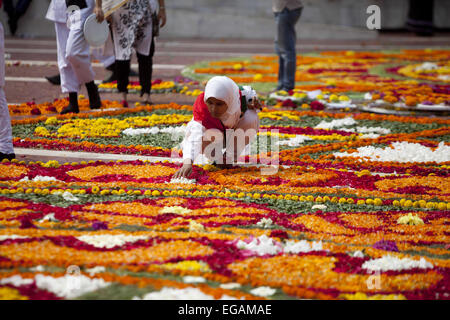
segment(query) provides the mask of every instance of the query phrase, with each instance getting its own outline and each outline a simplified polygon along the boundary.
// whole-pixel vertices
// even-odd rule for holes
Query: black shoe
[[[6,159],[11,160],[15,158],[15,154],[14,153],[10,154],[7,154],[0,152],[0,161]]]
[[[90,105],[90,109],[97,109],[101,108],[101,99],[99,94],[97,85],[93,84],[95,83],[93,81],[92,84],[86,84],[86,89],[87,87],[89,101]]]
[[[61,79],[60,74],[56,74],[58,75],[51,76],[47,76],[45,77],[51,84],[56,85],[60,85],[61,83]]]
[[[62,110],[60,114],[63,115],[63,114],[72,113],[79,113],[79,107],[77,106],[75,107],[70,104]]]
[[[113,70],[110,75],[103,80],[102,83],[109,83],[115,81],[117,81],[117,76],[115,72]]]

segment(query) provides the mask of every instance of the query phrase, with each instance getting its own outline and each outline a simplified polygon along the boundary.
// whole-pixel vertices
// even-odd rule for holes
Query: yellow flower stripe
[[[118,136],[124,129],[136,127],[149,127],[164,124],[177,124],[187,122],[191,120],[192,116],[188,115],[173,114],[167,115],[159,115],[153,114],[149,116],[129,117],[122,120],[113,118],[109,119],[105,118],[87,119],[57,120],[50,120],[51,123],[64,123],[57,131],[56,133],[50,133],[45,127],[37,127],[34,134],[48,137],[78,137],[82,138],[87,137],[107,137]]]

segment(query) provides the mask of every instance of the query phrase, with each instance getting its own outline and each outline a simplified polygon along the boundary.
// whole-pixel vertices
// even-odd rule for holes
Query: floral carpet
[[[335,51],[297,55],[296,87],[289,92],[276,92],[269,95],[268,104],[296,108],[319,110],[325,107],[336,109],[355,109],[380,113],[405,114],[412,114],[423,111],[450,112],[450,64],[450,49],[424,49],[419,50],[383,51]],[[259,91],[270,91],[276,86],[278,70],[277,56],[254,56],[249,58],[214,61],[199,63],[186,69],[185,74],[198,80],[204,80],[214,75],[227,75],[240,84],[250,84]]]
[[[98,298],[175,299],[180,297],[228,299],[284,299],[299,298],[334,299],[447,299],[449,292],[449,250],[448,229],[450,201],[448,120],[364,114],[266,110],[260,113],[263,127],[257,141],[269,137],[263,131],[277,129],[278,155],[280,166],[275,174],[265,175],[260,167],[251,166],[220,170],[211,165],[197,166],[189,180],[173,181],[171,177],[179,165],[169,163],[131,162],[27,163],[23,161],[3,162],[0,169],[1,204],[0,237],[1,297],[20,299]],[[190,106],[160,105],[113,111],[90,115],[46,117],[14,121],[15,146],[25,147],[170,156],[174,147],[169,134],[181,129],[191,116]]]
[[[267,105],[260,114],[261,128],[250,149],[241,159],[247,165],[221,170],[210,164],[194,166],[190,179],[171,179],[179,165],[166,161],[84,161],[77,163],[6,161],[0,162],[0,299],[364,299],[417,299],[446,300],[450,298],[450,176],[450,119],[443,117],[406,116],[366,113],[352,107],[363,94],[380,95],[370,102],[393,96],[406,105],[413,95],[417,100],[414,108],[420,105],[448,106],[445,59],[449,51],[432,50],[425,61],[422,50],[400,54],[325,53],[323,57],[335,63],[333,73],[342,73],[335,81],[274,95],[275,106]],[[11,114],[37,114],[34,118],[13,119],[14,146],[24,148],[127,154],[176,158],[180,156],[179,143],[184,135],[185,125],[192,117],[192,106],[174,104],[116,108],[118,102],[106,101],[99,112],[56,116],[48,108],[62,109],[67,101],[59,100],[52,103],[11,107]],[[425,81],[429,95],[410,91],[403,97],[400,87],[387,93],[378,74],[364,84],[350,75],[367,73],[368,66],[386,68],[385,63],[394,64],[395,72],[412,78],[401,84],[417,87],[412,81]],[[321,72],[308,72],[301,76],[332,81],[329,67],[320,56],[310,60]],[[250,67],[235,60],[229,69],[241,77],[248,77]],[[410,65],[426,62],[435,63],[431,72],[418,72],[412,77]],[[259,81],[270,80],[262,70],[271,66],[265,56],[265,62],[250,78]],[[290,109],[281,107],[286,98],[303,102]],[[81,109],[88,108],[87,100],[80,100]],[[333,103],[340,104],[339,112],[333,109]]]

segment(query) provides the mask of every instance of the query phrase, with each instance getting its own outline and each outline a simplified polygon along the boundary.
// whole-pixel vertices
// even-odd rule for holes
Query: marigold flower
[[[397,224],[416,225],[423,225],[424,223],[424,221],[419,217],[410,213],[409,214],[401,217],[397,220]]]

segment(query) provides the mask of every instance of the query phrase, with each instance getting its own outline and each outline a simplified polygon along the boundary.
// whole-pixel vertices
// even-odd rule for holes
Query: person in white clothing
[[[46,17],[49,20],[54,21],[57,40],[57,47],[58,65],[61,77],[61,85],[62,93],[69,93],[69,105],[62,110],[61,114],[72,113],[79,113],[78,100],[78,93],[81,89],[81,85],[86,85],[91,110],[101,108],[101,102],[97,86],[94,82],[94,73],[91,64],[90,57],[89,46],[84,37],[83,28],[86,19],[93,11],[95,4],[95,0],[52,0],[48,9]]]
[[[91,55],[94,60],[98,60],[104,67],[109,73],[101,83],[107,83],[112,82],[117,80],[115,69],[115,63],[114,46],[112,41],[112,37],[113,36],[109,35],[108,39],[103,47],[91,48]],[[59,73],[51,76],[44,76],[51,84],[56,85],[61,85],[61,78]],[[130,69],[130,76],[138,76],[138,72],[133,69]]]
[[[91,54],[93,59],[98,61],[103,64],[105,69],[111,72],[103,81],[103,83],[111,82],[118,79],[117,78],[114,71],[115,67],[114,68],[115,59],[114,52],[109,52],[105,50],[101,47],[97,48],[91,48]],[[61,78],[59,73],[51,76],[44,76],[51,84],[57,85],[61,85]],[[108,37],[107,41],[107,45],[112,47],[112,38]]]
[[[12,140],[12,134],[11,121],[8,107],[6,99],[4,90],[5,82],[5,66],[4,57],[5,53],[4,44],[4,33],[3,26],[0,21],[0,160],[7,159],[12,160],[15,156]]]
[[[256,110],[261,108],[261,104],[256,95],[255,91],[250,87],[239,88],[233,80],[225,76],[217,76],[212,78],[207,82],[204,93],[198,96],[193,107],[193,119],[187,124],[185,137],[182,143],[183,163],[182,167],[174,174],[173,178],[190,177],[193,163],[199,163],[198,159],[201,154],[221,167],[227,167],[236,162],[244,150],[255,138],[259,129],[259,118]],[[222,152],[225,147],[225,153]]]

